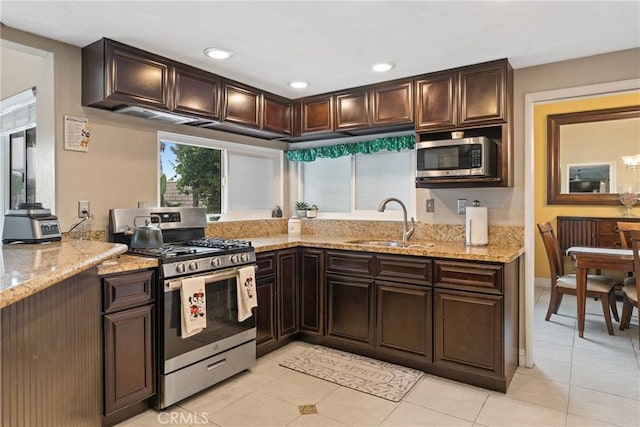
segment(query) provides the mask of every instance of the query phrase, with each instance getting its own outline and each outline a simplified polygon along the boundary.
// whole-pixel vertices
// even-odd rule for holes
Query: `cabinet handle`
[[[207,372],[212,370],[226,363],[226,359],[223,359],[223,360],[216,362],[207,366]]]
[[[613,229],[614,232],[618,233],[620,230],[618,226],[615,226]]]
[[[613,245],[615,247],[620,247],[622,246],[621,242],[614,242]]]

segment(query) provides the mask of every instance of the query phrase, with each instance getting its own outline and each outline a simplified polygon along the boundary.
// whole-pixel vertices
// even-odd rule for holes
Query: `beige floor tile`
[[[377,426],[395,409],[398,404],[384,399],[343,387],[342,386],[317,404],[318,412],[321,414],[349,425],[356,426]]]
[[[297,406],[288,402],[282,400],[259,392],[252,392],[239,400],[212,414],[208,414],[208,420],[222,427],[229,426],[286,426],[297,418],[300,414]]]
[[[552,426],[565,427],[566,412],[557,410],[518,400],[496,393],[492,393],[487,400],[478,417],[475,421],[482,425],[493,427],[502,426],[508,427],[519,426],[535,426],[554,427]]]
[[[305,349],[313,346],[312,344],[301,341],[295,341],[265,356],[269,358],[279,362],[285,360],[290,357]]]
[[[332,419],[323,415],[319,414],[313,414],[309,415],[302,415],[290,424],[288,425],[291,427],[347,427],[348,425]]]
[[[431,376],[427,376],[405,397],[404,401],[426,408],[432,409],[445,414],[452,415],[458,418],[473,422],[476,418],[487,398],[490,393],[486,390],[438,378]]]
[[[546,359],[535,356],[534,366],[532,368],[520,367],[516,368],[516,373],[547,379],[547,380],[569,384],[571,371],[571,363],[555,361],[555,360]]]
[[[567,416],[567,420],[566,427],[615,427],[614,424],[607,423],[597,420],[592,419],[569,413]]]
[[[572,385],[570,393],[568,413],[575,414],[584,417],[610,423],[621,426],[636,426],[640,425],[640,401],[621,397]]]
[[[572,367],[571,384],[585,388],[599,391],[633,399],[640,400],[640,374],[634,365],[626,369],[622,366],[617,367],[613,364],[608,370],[588,365],[577,364],[573,363]]]
[[[472,423],[461,419],[457,418],[432,410],[411,403],[403,402],[393,411],[381,425],[383,427],[425,426],[437,426],[460,427],[472,427]]]
[[[570,386],[566,383],[556,382],[533,376],[529,376],[516,373],[507,392],[507,396],[513,398],[566,412],[568,406],[569,392]]]
[[[262,392],[292,403],[298,405],[311,404],[315,404],[328,395],[339,388],[339,385],[303,374],[289,370],[289,372],[282,376],[266,384],[258,390]]]
[[[177,403],[180,407],[198,414],[212,414],[247,395],[253,391],[250,387],[241,385],[234,381],[228,381],[224,383],[216,385],[196,395]]]
[[[573,347],[571,343],[567,345],[557,344],[553,344],[543,341],[535,340],[535,359],[544,359],[562,362],[571,363],[573,354]]]

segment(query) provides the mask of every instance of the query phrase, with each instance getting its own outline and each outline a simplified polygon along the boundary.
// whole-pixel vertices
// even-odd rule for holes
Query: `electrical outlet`
[[[79,201],[78,202],[78,217],[81,218],[90,217],[90,202],[87,200],[81,200]]]
[[[434,203],[434,199],[432,198],[428,199],[426,199],[426,212],[429,213],[433,213],[435,210]]]
[[[457,211],[459,215],[464,215],[466,212],[466,207],[467,199],[457,199]]]

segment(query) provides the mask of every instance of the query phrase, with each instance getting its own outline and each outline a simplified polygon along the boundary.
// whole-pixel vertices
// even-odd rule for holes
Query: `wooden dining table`
[[[617,249],[575,246],[567,249],[566,254],[572,258],[575,266],[577,279],[576,288],[577,312],[579,336],[583,339],[585,321],[586,299],[586,287],[587,273],[588,269],[614,270],[627,271],[633,271],[633,251],[630,249]]]

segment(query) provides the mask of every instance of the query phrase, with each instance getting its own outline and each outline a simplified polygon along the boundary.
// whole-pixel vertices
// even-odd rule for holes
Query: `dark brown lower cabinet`
[[[502,296],[477,294],[460,291],[436,289],[435,294],[435,325],[434,329],[435,349],[434,362],[443,366],[449,366],[484,375],[503,376],[503,342],[502,338],[503,324]]]
[[[420,362],[431,362],[432,356],[432,338],[431,334],[432,326],[432,288],[427,286],[407,285],[376,281],[376,303],[377,307],[376,326],[376,351],[405,358],[415,359]]]
[[[256,338],[257,356],[261,356],[286,344],[294,338],[298,331],[298,319],[297,264],[297,249],[286,249],[279,251],[274,251],[256,254],[258,268],[256,275],[258,306],[256,310]]]
[[[154,336],[154,299],[155,275],[153,269],[106,276],[102,278],[103,308],[103,341],[104,399],[104,411],[103,426],[113,425],[147,409],[150,405],[149,398],[155,395]]]
[[[105,393],[105,414],[107,415],[154,395],[154,384],[152,335],[153,305],[146,305],[139,307],[104,315]]]
[[[358,346],[363,346],[367,348],[373,348],[374,310],[373,280],[355,277],[327,274],[326,279],[327,305],[326,309],[327,317],[327,336],[334,339]]]
[[[301,333],[319,336],[323,335],[324,331],[323,301],[324,293],[324,261],[323,263],[324,250],[311,248],[300,248],[298,254],[298,266],[299,310],[299,328]]]

